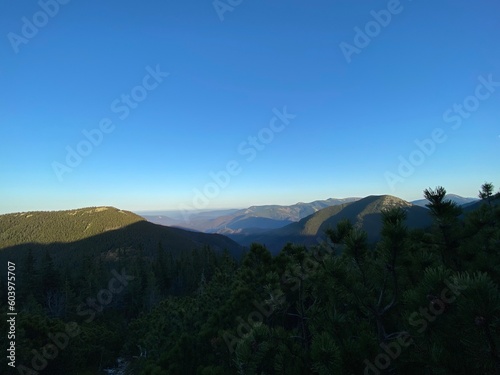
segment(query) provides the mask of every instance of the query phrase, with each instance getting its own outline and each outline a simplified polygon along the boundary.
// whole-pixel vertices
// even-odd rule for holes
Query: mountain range
[[[392,196],[384,195],[363,198],[353,197],[349,198],[320,200],[308,203],[299,203],[288,206],[272,205],[254,206],[244,209],[239,209],[220,211],[209,211],[190,214],[185,220],[161,215],[143,215],[147,220],[164,225],[176,226],[209,233],[218,233],[228,236],[243,246],[248,246],[253,242],[265,243],[273,252],[279,251],[288,242],[299,243],[309,245],[316,243],[324,238],[324,231],[343,219],[349,219],[355,226],[367,231],[369,240],[378,241],[381,226],[380,217],[382,210],[395,206],[404,207],[408,215],[407,223],[410,228],[424,228],[430,225],[430,219],[426,205],[428,201],[424,199],[408,202]],[[445,198],[465,207],[479,201],[475,198],[466,198],[453,194],[448,194]],[[173,211],[171,215],[176,216]]]
[[[240,258],[244,252],[244,248],[229,238],[218,234],[213,234],[191,231],[159,225],[149,222],[139,215],[112,207],[92,207],[73,210],[46,212],[29,212],[0,215],[0,257],[14,261],[19,260],[21,254],[30,249],[37,255],[43,254],[46,250],[50,250],[52,255],[59,259],[67,258],[70,252],[72,257],[76,253],[81,257],[107,254],[111,256],[117,249],[133,249],[142,251],[146,256],[152,256],[157,250],[160,243],[173,254],[209,246],[217,251],[227,250],[236,258]]]
[[[427,228],[431,223],[428,209],[423,207],[421,201],[410,203],[394,196],[383,195],[360,198],[330,199],[284,206],[276,205],[254,206],[244,209],[209,211],[193,213],[184,221],[175,213],[170,217],[159,215],[140,215],[112,207],[95,207],[64,211],[15,213],[0,215],[0,258],[11,257],[13,261],[24,250],[31,249],[37,252],[49,249],[59,257],[64,257],[70,251],[85,255],[103,254],[118,248],[138,248],[146,254],[153,254],[159,243],[176,254],[188,250],[209,246],[217,251],[227,250],[236,258],[240,258],[247,247],[254,242],[265,244],[273,253],[279,252],[284,245],[289,242],[306,245],[313,245],[324,240],[326,230],[335,227],[338,222],[344,219],[350,220],[354,226],[367,232],[369,241],[374,242],[379,239],[382,211],[392,207],[403,207],[407,213],[407,227],[412,228]],[[469,210],[481,203],[475,199],[449,195],[449,199],[462,204]]]
[[[278,253],[284,245],[289,242],[306,245],[315,245],[325,240],[325,230],[336,227],[341,220],[348,219],[355,227],[366,231],[370,242],[374,242],[380,239],[380,233],[382,226],[381,213],[385,210],[395,207],[402,207],[407,213],[406,225],[412,229],[425,228],[431,225],[431,218],[427,209],[413,204],[396,197],[385,195],[380,196],[371,196],[351,202],[324,208],[298,221],[277,229],[270,230],[256,234],[232,234],[228,236],[243,245],[248,245],[253,242],[262,243],[274,253]]]
[[[355,201],[361,198],[352,198],[339,199],[331,198],[324,200],[319,200],[308,203],[300,202],[290,206],[274,205],[253,206],[243,209],[212,211],[206,211],[198,213],[186,214],[184,219],[174,212],[170,212],[171,216],[165,215],[141,215],[148,220],[157,224],[180,227],[209,233],[232,234],[243,234],[258,233],[266,230],[280,228],[297,221],[316,212],[327,207],[343,204]]]

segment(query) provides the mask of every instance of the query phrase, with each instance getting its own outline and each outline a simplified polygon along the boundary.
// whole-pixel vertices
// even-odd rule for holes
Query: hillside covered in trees
[[[465,210],[445,198],[446,190],[440,187],[423,191],[431,219],[429,229],[408,229],[408,211],[401,204],[382,211],[380,218],[380,241],[372,243],[365,232],[346,218],[326,229],[326,241],[309,246],[287,244],[275,257],[263,244],[253,243],[241,261],[233,252],[208,244],[173,251],[167,244],[169,236],[156,237],[145,245],[128,241],[141,233],[143,237],[152,232],[133,229],[133,237],[124,234],[142,222],[126,223],[119,229],[110,229],[88,238],[72,238],[76,242],[52,248],[50,244],[11,244],[0,251],[3,261],[15,254],[19,284],[17,292],[17,369],[12,373],[29,374],[105,374],[104,370],[115,366],[118,357],[130,374],[156,375],[177,374],[434,374],[500,374],[500,194],[494,195],[492,184],[483,184],[478,204]],[[8,223],[0,217],[3,238],[14,238],[13,219]],[[5,281],[1,279],[2,307],[7,299]],[[99,243],[98,238],[107,238],[104,246],[81,250]],[[8,332],[6,319],[0,323],[2,331]],[[8,368],[5,356],[0,360],[2,369]],[[80,253],[68,254],[77,249]]]
[[[243,245],[249,246],[253,243],[263,244],[275,255],[289,242],[308,246],[317,244],[318,240],[323,241],[327,231],[336,227],[339,222],[349,220],[353,226],[366,232],[368,242],[372,244],[380,240],[382,225],[381,216],[383,211],[397,207],[403,208],[406,213],[406,223],[409,229],[423,229],[429,227],[432,221],[428,210],[396,197],[388,195],[372,196],[323,208],[305,217],[298,221],[282,227],[262,232],[258,234],[228,234],[228,236]]]

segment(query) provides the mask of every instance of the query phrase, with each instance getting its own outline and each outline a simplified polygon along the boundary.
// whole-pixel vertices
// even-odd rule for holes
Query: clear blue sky
[[[423,189],[442,185],[450,192],[473,197],[485,180],[499,187],[500,125],[500,4],[497,0],[396,1],[337,1],[244,0],[234,7],[221,0],[216,11],[213,1],[70,1],[62,4],[47,0],[48,7],[32,0],[3,2],[0,6],[0,169],[0,213],[35,210],[50,210],[106,205],[132,210],[241,207],[259,204],[288,204],[325,198],[390,194],[409,200],[421,198]],[[422,153],[414,141],[433,137],[437,140],[426,144],[427,154]],[[228,169],[233,174],[215,182],[210,174]],[[84,156],[74,157],[67,164],[68,150],[80,151]],[[285,109],[290,119],[270,121]],[[95,146],[82,133],[93,131]],[[360,37],[359,30],[370,35]]]

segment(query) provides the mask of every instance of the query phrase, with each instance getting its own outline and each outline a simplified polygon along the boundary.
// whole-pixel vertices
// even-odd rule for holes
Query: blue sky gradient
[[[362,1],[242,1],[223,13],[215,9],[213,1],[127,1],[120,2],[43,0],[0,4],[0,125],[2,140],[0,151],[0,213],[110,205],[130,210],[245,207],[260,204],[291,204],[301,201],[375,194],[392,194],[408,200],[421,199],[423,189],[440,185],[457,194],[472,197],[486,180],[500,186],[498,163],[500,152],[500,3],[496,1]],[[104,119],[108,132],[81,147],[87,154],[71,167],[66,163],[68,148],[76,151],[82,142],[89,142],[82,132],[98,129]],[[442,134],[422,151],[414,141],[430,139],[437,128]],[[288,113],[289,119],[278,119],[270,125],[277,112]],[[357,51],[346,57],[341,43]],[[357,29],[367,34],[361,44]],[[36,33],[25,24],[35,22]]]

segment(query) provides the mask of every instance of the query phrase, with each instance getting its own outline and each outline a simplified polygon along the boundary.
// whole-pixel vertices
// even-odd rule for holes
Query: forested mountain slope
[[[379,240],[382,227],[381,216],[383,211],[396,207],[400,207],[404,209],[407,215],[407,224],[409,228],[424,228],[430,226],[431,218],[427,209],[414,205],[399,198],[387,195],[371,196],[352,202],[325,208],[296,222],[279,229],[267,231],[261,234],[250,236],[231,235],[229,236],[245,246],[255,242],[266,244],[273,252],[278,251],[288,242],[311,245],[325,238],[325,232],[329,229],[334,228],[341,220],[348,220],[353,223],[354,227],[366,231],[370,243]]]
[[[65,211],[16,213],[12,214],[0,215],[0,258],[10,257],[12,261],[24,255],[25,251],[31,249],[36,258],[48,250],[54,257],[70,258],[76,260],[84,256],[95,256],[105,253],[127,248],[140,249],[146,254],[151,255],[155,253],[159,243],[174,254],[201,248],[208,246],[218,251],[227,250],[238,259],[244,251],[242,247],[228,238],[221,235],[195,232],[152,224],[136,214],[111,207],[94,207]]]

